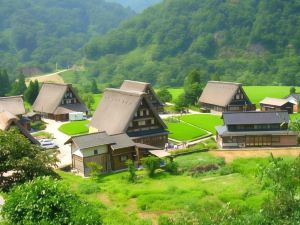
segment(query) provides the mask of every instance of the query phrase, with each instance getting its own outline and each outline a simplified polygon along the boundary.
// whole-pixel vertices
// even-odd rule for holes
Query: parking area
[[[58,129],[61,125],[65,123],[66,122],[60,122],[52,120],[47,119],[43,119],[47,124],[45,131],[53,135],[55,142],[58,146],[59,147],[59,151],[58,158],[60,162],[58,163],[58,167],[61,168],[67,166],[71,164],[71,149],[69,145],[64,145],[64,143],[71,137],[59,131]]]

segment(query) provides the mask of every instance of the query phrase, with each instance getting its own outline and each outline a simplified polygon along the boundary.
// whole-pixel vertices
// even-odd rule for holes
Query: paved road
[[[58,163],[58,167],[61,168],[67,166],[71,164],[71,149],[69,145],[64,145],[64,143],[71,137],[59,131],[58,128],[63,124],[67,122],[59,122],[47,119],[42,119],[47,123],[48,123],[47,127],[45,131],[54,135],[55,141],[55,142],[59,147],[60,152],[58,155],[58,159],[61,161]]]

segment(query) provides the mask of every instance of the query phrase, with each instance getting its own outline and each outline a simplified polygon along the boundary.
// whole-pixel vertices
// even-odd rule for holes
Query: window
[[[64,105],[64,100],[62,100],[61,104]]]
[[[144,114],[143,110],[140,111],[140,116],[143,116]]]
[[[131,122],[130,121],[129,127],[133,127],[133,123]]]
[[[94,150],[94,155],[97,155],[98,154],[98,150]]]
[[[151,119],[151,123],[152,125],[156,122],[155,121],[154,119]]]
[[[138,121],[138,125],[141,126],[142,126],[146,125],[146,121],[142,120],[144,121]]]
[[[123,162],[127,160],[128,159],[127,155],[122,155],[120,158],[121,162]]]
[[[139,116],[138,115],[137,111],[136,113],[135,111],[135,117]]]
[[[238,100],[240,99],[240,95],[238,93],[236,96],[237,101]]]
[[[147,108],[146,113],[146,115],[149,116],[149,110]]]

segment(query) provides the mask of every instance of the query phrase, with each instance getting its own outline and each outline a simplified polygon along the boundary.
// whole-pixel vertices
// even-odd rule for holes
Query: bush
[[[225,166],[220,168],[219,173],[221,176],[229,175],[230,174],[234,173],[234,170],[232,166],[231,165],[227,165]]]
[[[202,165],[196,166],[191,169],[190,170],[191,175],[193,175],[202,174],[210,171],[214,171],[219,169],[219,165],[217,164],[205,164],[207,165]]]
[[[159,158],[152,156],[147,157],[142,159],[142,164],[146,169],[148,172],[149,177],[153,177],[155,173],[155,170],[159,168],[160,168],[160,164],[161,160]]]
[[[46,123],[42,121],[35,121],[37,122],[32,122],[30,125],[32,129],[36,131],[45,130],[46,128]]]
[[[70,192],[70,190],[57,180],[50,179],[49,177],[41,177],[12,189],[11,193],[8,196],[2,210],[2,215],[5,220],[12,224],[34,224],[65,225],[70,224],[79,225],[83,224],[90,225],[101,225],[101,218],[96,208],[93,207],[85,202],[80,201],[78,197]]]
[[[90,176],[93,180],[98,181],[100,180],[100,178],[102,171],[103,167],[100,165],[94,162],[89,162],[91,163],[87,163],[89,164],[87,165],[90,170]]]
[[[135,182],[137,177],[136,174],[136,168],[133,161],[132,160],[128,160],[127,159],[126,164],[128,167],[129,176],[128,180],[131,182]]]
[[[178,163],[173,161],[174,160],[168,160],[165,166],[165,170],[171,174],[178,174],[178,167],[179,167]]]

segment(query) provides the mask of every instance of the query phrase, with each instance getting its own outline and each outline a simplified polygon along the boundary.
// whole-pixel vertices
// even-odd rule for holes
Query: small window
[[[149,116],[149,110],[147,108],[146,113],[146,115]]]
[[[98,155],[98,150],[94,150],[94,155]]]
[[[122,162],[126,161],[128,159],[127,155],[123,155],[120,157],[121,161]]]
[[[154,125],[155,121],[154,119],[151,119],[151,124]]]
[[[139,121],[138,124],[139,126],[143,126],[146,125],[146,121]]]
[[[240,99],[240,95],[238,93],[236,96],[237,101],[238,100]]]
[[[140,116],[143,116],[144,114],[143,110],[140,111]]]
[[[137,111],[136,113],[135,111],[135,117],[139,116],[138,115]]]

